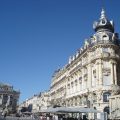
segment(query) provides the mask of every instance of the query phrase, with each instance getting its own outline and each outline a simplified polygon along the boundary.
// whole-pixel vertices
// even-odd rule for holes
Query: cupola
[[[103,9],[102,9],[101,14],[99,21],[95,21],[93,25],[93,30],[94,28],[95,32],[104,31],[106,30],[114,33],[114,25],[113,21],[109,21],[106,16],[105,14],[105,10]]]

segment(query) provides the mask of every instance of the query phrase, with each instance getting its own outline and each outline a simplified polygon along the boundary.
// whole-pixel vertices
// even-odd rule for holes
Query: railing
[[[101,40],[97,41],[95,43],[91,43],[90,46],[91,47],[98,44],[112,44],[119,45],[120,43],[116,41],[106,40]]]

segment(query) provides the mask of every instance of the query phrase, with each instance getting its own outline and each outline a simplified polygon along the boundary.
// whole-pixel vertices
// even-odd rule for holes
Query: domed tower
[[[96,42],[99,43],[110,43],[110,42],[115,44],[119,44],[118,41],[119,43],[118,38],[118,34],[116,33],[114,33],[114,23],[111,19],[111,21],[109,21],[105,14],[105,10],[103,9],[102,8],[100,19],[99,20],[94,22],[93,27],[93,28],[95,31],[96,32],[94,36],[96,38]]]
[[[101,14],[99,21],[94,23],[93,25],[93,29],[94,28],[96,32],[99,32],[102,31],[100,32],[104,31],[108,31],[113,33],[114,31],[114,25],[113,21],[109,21],[106,16],[105,13],[104,9],[102,9]]]
[[[120,47],[118,33],[115,33],[114,27],[114,23],[113,21],[109,21],[105,14],[105,10],[103,9],[102,8],[101,15],[98,21],[95,21],[93,25],[93,29],[95,30],[95,34],[90,38],[89,59],[89,62],[91,66],[91,83],[92,88],[90,89],[96,88],[92,91],[96,90],[95,95],[96,93],[97,101],[95,105],[93,102],[93,106],[100,110],[102,110],[106,112],[109,112],[109,105],[108,107],[109,100],[109,96],[113,94],[118,94],[120,89],[120,51]]]

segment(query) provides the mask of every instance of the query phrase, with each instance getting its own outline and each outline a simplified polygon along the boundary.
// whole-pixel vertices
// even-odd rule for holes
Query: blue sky
[[[83,43],[85,38],[89,38],[94,32],[92,28],[93,22],[99,19],[102,6],[106,6],[105,7],[106,13],[108,18],[114,20],[117,32],[120,33],[120,13],[119,15],[120,7],[120,0],[104,0],[104,5],[103,5],[102,0],[0,0],[0,81],[6,83],[13,85],[15,89],[21,90],[20,102],[31,96],[42,91],[49,89],[52,76],[53,72],[57,69],[65,65],[68,61],[69,56],[73,55],[77,50],[77,49],[81,47]]]

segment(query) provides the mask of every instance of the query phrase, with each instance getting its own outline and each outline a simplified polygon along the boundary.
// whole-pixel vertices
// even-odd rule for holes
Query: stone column
[[[79,79],[78,75],[79,75],[77,70],[77,75],[75,84],[76,83],[77,83],[76,88],[76,92],[80,90],[78,90],[79,82],[78,77]]]
[[[68,85],[68,77],[66,80],[65,86],[66,84],[66,94],[70,93],[69,92]]]
[[[88,74],[87,87],[90,88],[91,88],[92,84],[91,85],[92,81],[92,77],[91,79],[92,75],[91,64],[89,64],[88,67]]]
[[[3,94],[1,94],[0,103],[1,106],[3,102]]]
[[[99,85],[102,85],[103,83],[103,77],[102,74],[103,76],[102,71],[102,60],[100,60],[99,63]]]
[[[10,95],[8,96],[7,105],[11,104],[10,103]]]
[[[69,104],[71,107],[72,102],[71,98],[70,100],[69,98]]]
[[[75,106],[75,96],[73,99],[73,106]]]
[[[69,98],[68,101],[68,106],[71,106],[71,103]]]
[[[114,71],[113,62],[111,62],[111,83],[112,85],[115,84],[114,77]]]
[[[68,83],[66,81],[66,93],[68,96]]]
[[[111,117],[112,109],[112,100],[113,99],[109,100],[109,104],[110,110],[110,115]]]
[[[80,106],[80,98],[81,97],[77,96],[77,106]]]
[[[96,86],[100,85],[99,84],[99,63],[97,61],[96,66],[96,78],[97,82],[96,80]]]
[[[69,103],[67,99],[66,101],[66,105],[67,107]]]
[[[85,85],[84,78],[84,67],[82,70],[82,90],[85,88],[84,83]]]
[[[70,81],[70,90],[69,94],[72,94],[72,86]]]
[[[71,106],[73,106],[73,98],[71,98]]]
[[[114,63],[114,75],[115,85],[117,85],[117,74],[116,63]]]

